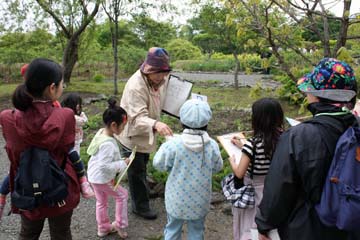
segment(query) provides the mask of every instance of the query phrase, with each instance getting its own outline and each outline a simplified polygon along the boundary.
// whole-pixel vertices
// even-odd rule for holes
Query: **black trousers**
[[[138,212],[145,212],[150,210],[149,199],[149,187],[146,179],[147,171],[147,164],[149,160],[149,153],[143,153],[137,152],[134,160],[130,166],[128,170],[128,178],[132,209]],[[122,157],[130,157],[131,151],[125,147],[121,145],[122,151],[121,150]]]
[[[71,229],[71,220],[73,212],[72,210],[68,212],[59,216],[48,218],[50,233],[51,240],[72,240]],[[25,216],[21,215],[21,229],[20,231],[19,240],[38,240],[43,229],[45,219],[37,220],[28,220]]]

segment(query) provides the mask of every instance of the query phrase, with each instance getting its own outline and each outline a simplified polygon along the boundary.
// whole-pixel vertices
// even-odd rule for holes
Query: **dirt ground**
[[[163,198],[159,197],[151,200],[151,204],[158,213],[158,218],[153,221],[145,220],[134,215],[131,211],[131,207],[129,205],[129,226],[128,231],[130,239],[139,240],[137,239],[154,240],[161,239],[163,232],[163,228],[166,223],[166,213]],[[212,204],[211,210],[206,219],[205,239],[211,240],[228,239],[232,239],[232,217],[229,208],[229,204],[221,200],[216,203]],[[73,239],[77,240],[88,239],[98,239],[96,234],[95,199],[86,200],[82,198],[79,206],[74,211],[72,226]],[[216,112],[209,128],[211,130],[209,133],[214,136],[218,133],[238,130],[234,120],[243,117],[248,117],[245,111],[233,111]],[[20,219],[18,215],[13,214],[9,216],[4,216],[0,224],[0,240],[9,240],[16,239],[20,228]],[[4,141],[1,133],[0,142],[0,175],[1,179],[7,174],[8,164],[8,160],[4,148]],[[2,98],[0,101],[0,110],[11,107],[11,100],[8,98]],[[100,112],[94,104],[89,104],[87,108],[90,114]],[[110,200],[109,209],[110,218],[114,220],[114,202]],[[46,225],[40,239],[49,239],[48,227]],[[84,98],[95,97],[95,95],[84,93],[80,95]],[[222,193],[214,193],[215,199],[222,199]],[[121,239],[114,234],[103,239]],[[9,211],[9,197],[5,212]],[[186,233],[186,226],[184,230]]]

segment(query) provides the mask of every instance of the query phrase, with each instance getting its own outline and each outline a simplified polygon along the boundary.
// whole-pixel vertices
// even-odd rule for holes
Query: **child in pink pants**
[[[109,106],[103,114],[103,121],[105,124],[105,128],[100,129],[93,138],[87,150],[87,152],[91,157],[88,163],[88,180],[92,185],[95,193],[96,201],[96,217],[98,229],[97,236],[103,237],[113,232],[117,232],[120,237],[124,239],[128,236],[126,229],[128,225],[127,207],[128,195],[127,190],[120,186],[114,189],[114,179],[117,173],[124,171],[129,163],[129,159],[121,159],[119,148],[113,134],[120,134],[124,127],[127,121],[127,115],[124,109],[116,105],[116,101],[113,99],[108,100]],[[108,197],[114,197],[116,205],[115,221],[111,223],[108,214]]]

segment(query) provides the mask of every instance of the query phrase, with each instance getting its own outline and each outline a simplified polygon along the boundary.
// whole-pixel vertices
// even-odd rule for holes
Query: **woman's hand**
[[[231,143],[235,145],[240,148],[242,148],[244,144],[242,143],[241,139],[237,136],[233,136],[231,140]]]
[[[157,121],[154,126],[154,129],[162,136],[172,136],[173,134],[172,130],[170,128],[167,124],[163,123],[164,122]]]

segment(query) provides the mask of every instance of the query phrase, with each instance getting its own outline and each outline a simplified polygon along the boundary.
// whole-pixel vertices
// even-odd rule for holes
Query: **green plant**
[[[105,79],[104,75],[98,73],[93,76],[93,80],[98,83],[103,82],[104,78]]]

